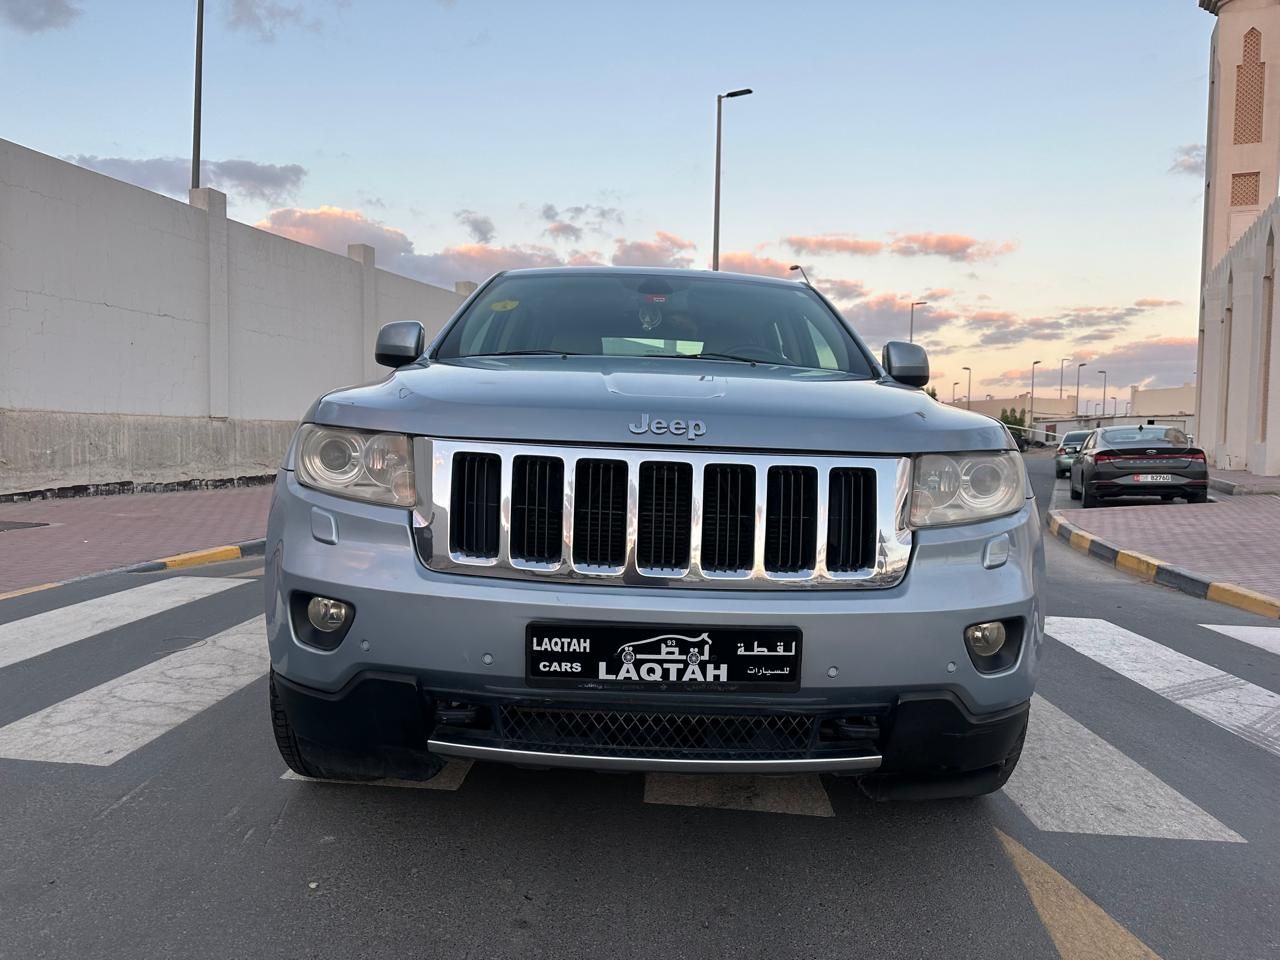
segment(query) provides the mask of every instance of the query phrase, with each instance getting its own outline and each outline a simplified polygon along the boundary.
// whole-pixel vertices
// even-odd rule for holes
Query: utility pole
[[[1028,426],[1030,431],[1029,440],[1034,438],[1034,395],[1036,367],[1043,361],[1035,360],[1031,367],[1030,413]]]
[[[712,271],[718,271],[719,267],[720,203],[721,179],[722,104],[725,99],[749,95],[753,92],[751,88],[744,88],[717,95],[716,108],[716,138],[714,184],[714,209]]]
[[[201,117],[202,89],[202,63],[204,0],[197,0],[197,11],[196,34],[194,88],[193,141],[191,167],[191,189],[200,188]]]
[[[916,306],[922,306],[928,303],[925,301],[912,301],[910,308],[909,339],[910,342],[914,342],[914,310]]]

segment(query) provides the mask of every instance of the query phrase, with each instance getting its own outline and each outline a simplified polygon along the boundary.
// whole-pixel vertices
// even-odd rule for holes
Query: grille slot
[[[838,468],[830,471],[826,564],[829,571],[843,573],[857,571],[870,565],[874,552],[875,482],[874,474],[868,471],[849,468]]]
[[[503,705],[499,712],[503,744],[511,748],[563,753],[586,752],[598,755],[621,755],[650,758],[753,759],[782,759],[807,757],[814,749],[817,723],[814,717],[796,713],[748,714],[696,714],[580,709],[546,709],[535,707]]]
[[[714,572],[733,572],[750,570],[753,565],[755,517],[755,469],[748,465],[726,464],[711,464],[706,467],[704,478],[701,561],[703,569]]]
[[[501,460],[497,454],[462,452],[455,454],[453,462],[450,537],[450,549],[455,553],[481,558],[494,558],[498,557],[499,521],[498,515]]]
[[[637,534],[637,566],[644,569],[681,570],[687,568],[689,563],[691,534],[692,470],[691,464],[678,462],[645,462],[640,465],[640,475]]]
[[[814,569],[816,561],[817,472],[815,468],[801,466],[771,466],[768,472],[765,549],[765,569],[777,573],[797,573]]]
[[[553,564],[562,560],[563,542],[564,463],[557,457],[516,456],[513,461],[510,550],[513,558],[530,562]]]
[[[622,567],[626,559],[627,462],[614,460],[584,459],[578,461],[575,480],[573,560],[576,564],[614,568]]]

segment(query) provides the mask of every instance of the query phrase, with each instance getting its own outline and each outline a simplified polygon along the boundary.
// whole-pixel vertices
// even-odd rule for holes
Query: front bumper
[[[345,749],[378,745],[529,763],[639,769],[861,770],[912,768],[966,769],[1007,747],[1010,730],[1022,727],[1039,665],[1044,617],[1036,595],[1045,559],[1033,500],[1015,515],[979,524],[917,532],[910,569],[901,584],[884,590],[742,591],[508,581],[433,572],[418,561],[406,510],[338,499],[297,485],[292,472],[282,471],[275,490],[268,531],[265,584],[271,667],[290,713],[320,717],[303,737]],[[656,687],[616,689],[530,687],[525,678],[525,626],[539,620],[623,622],[667,626],[690,623],[800,628],[804,641],[799,690],[763,693],[745,688],[693,694]],[[628,717],[638,712],[713,726],[724,717],[801,718],[812,741],[779,744],[768,731],[735,743],[699,727],[695,749],[676,756],[623,741],[575,741],[572,736],[512,736],[505,711],[554,712]],[[335,597],[355,606],[351,629],[337,649],[323,652],[298,640],[290,620],[289,598],[295,591]],[[982,674],[968,656],[962,637],[965,625],[995,619],[1020,621],[1024,627],[1018,660],[998,673]],[[985,569],[981,559],[987,543],[1008,536],[1009,560],[997,569]],[[589,742],[590,750],[575,751],[574,742]],[[352,730],[353,742],[335,742]]]

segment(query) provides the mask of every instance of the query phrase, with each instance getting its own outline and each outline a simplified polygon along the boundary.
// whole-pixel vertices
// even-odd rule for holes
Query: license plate
[[[1169,483],[1173,482],[1173,476],[1170,474],[1138,474],[1133,476],[1134,482],[1158,482]]]
[[[597,688],[607,686],[675,689],[752,686],[794,689],[799,686],[802,636],[797,628],[736,628],[540,622],[526,625],[527,678],[531,684]]]

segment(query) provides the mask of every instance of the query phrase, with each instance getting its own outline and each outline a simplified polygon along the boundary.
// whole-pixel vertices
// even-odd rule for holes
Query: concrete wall
[[[1180,387],[1142,389],[1136,386],[1130,387],[1129,405],[1126,409],[1123,405],[1120,409],[1136,416],[1189,415],[1195,412],[1196,388],[1195,384],[1185,384]]]
[[[376,269],[374,249],[357,244],[345,258],[226,219],[226,197],[214,190],[195,190],[188,205],[0,140],[0,492],[128,480],[155,482],[262,474],[273,471],[294,423],[316,396],[335,387],[379,378],[371,353],[378,327],[393,320],[418,319],[434,334],[464,299],[458,294]]]

